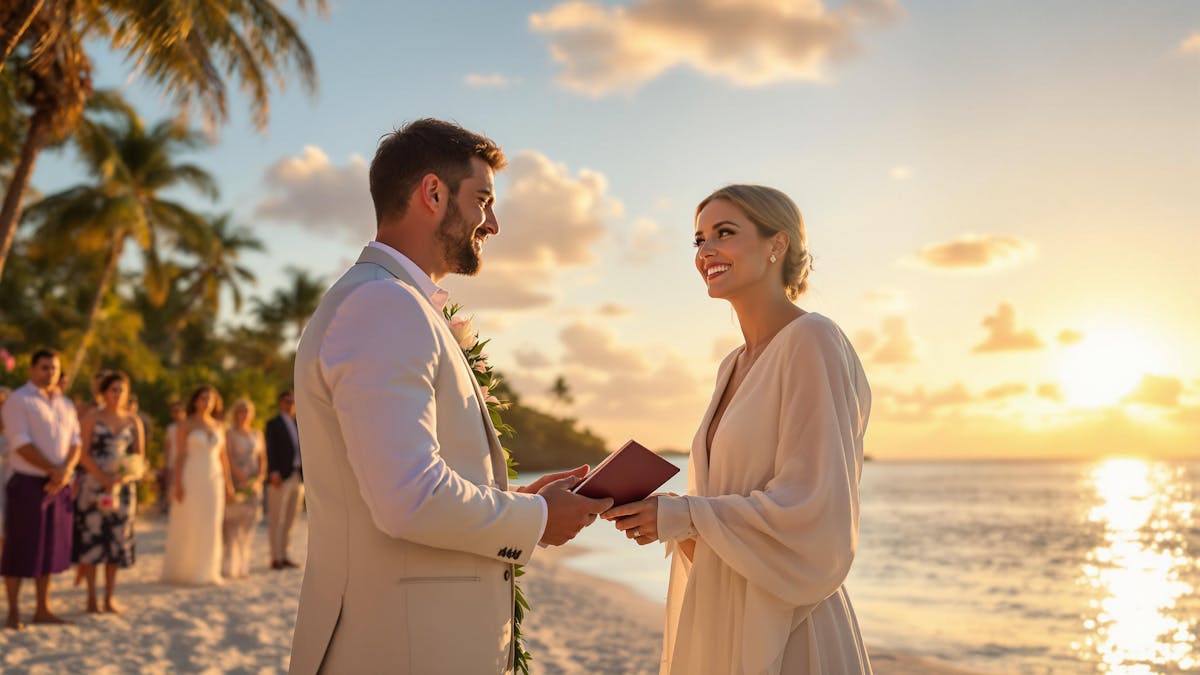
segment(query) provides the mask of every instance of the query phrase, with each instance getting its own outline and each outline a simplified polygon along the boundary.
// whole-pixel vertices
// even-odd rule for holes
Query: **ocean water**
[[[859,551],[847,583],[865,638],[869,645],[933,655],[963,666],[996,673],[1200,673],[1200,463],[1109,459],[1090,462],[871,462],[864,466]],[[635,546],[602,520],[574,540],[589,551],[569,561],[578,570],[624,583],[634,592],[659,601],[666,596],[667,566],[661,545]],[[682,472],[664,489],[683,493],[687,484]],[[675,460],[686,472],[686,459]]]

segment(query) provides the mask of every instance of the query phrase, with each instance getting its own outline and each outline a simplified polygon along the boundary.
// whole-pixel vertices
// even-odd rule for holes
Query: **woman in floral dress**
[[[262,488],[267,468],[265,458],[265,444],[262,432],[250,427],[256,413],[253,403],[244,398],[237,401],[232,408],[232,424],[226,434],[228,454],[233,481],[236,492],[232,502],[226,506],[223,527],[224,551],[222,573],[227,578],[248,578],[254,530],[261,516]]]
[[[144,464],[144,430],[139,418],[129,412],[126,404],[129,391],[129,380],[122,372],[111,372],[100,381],[100,390],[105,406],[88,414],[82,426],[82,466],[85,470],[80,481],[75,504],[74,550],[81,572],[87,583],[87,611],[119,613],[120,608],[113,599],[118,569],[132,566],[135,561],[134,520],[136,505],[135,485]],[[96,596],[96,567],[104,563],[106,584],[102,611]]]

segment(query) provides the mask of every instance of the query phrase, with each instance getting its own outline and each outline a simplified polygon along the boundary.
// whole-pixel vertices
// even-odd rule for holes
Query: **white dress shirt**
[[[9,460],[9,472],[46,478],[47,473],[24,458],[17,450],[31,443],[46,460],[55,465],[61,465],[67,460],[72,447],[81,444],[80,430],[76,411],[69,398],[55,391],[49,397],[42,393],[31,381],[11,393],[3,407],[4,432],[11,456]]]
[[[367,244],[389,255],[406,271],[417,285],[419,290],[440,313],[448,303],[449,293],[434,283],[427,273],[401,252],[381,242],[372,241]],[[375,302],[346,302],[339,310],[337,319],[326,334],[321,360],[324,367],[331,366],[326,356],[328,346],[338,342],[339,326],[345,326],[347,330],[361,330],[357,327],[371,324],[371,312],[375,311]],[[364,466],[366,475],[392,476],[398,467],[384,458],[364,456],[358,460],[364,462],[375,461],[379,463],[374,466]],[[544,533],[548,518],[548,508],[544,498],[539,495],[535,495],[542,509],[542,518],[539,530],[539,540]],[[355,294],[389,293],[389,289],[368,284],[356,290]],[[422,472],[428,468],[419,463],[409,465],[408,470]],[[419,483],[417,475],[410,475],[415,483]]]

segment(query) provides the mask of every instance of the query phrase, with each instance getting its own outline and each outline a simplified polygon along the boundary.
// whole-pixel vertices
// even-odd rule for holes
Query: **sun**
[[[1065,397],[1069,404],[1079,407],[1092,408],[1114,405],[1136,388],[1146,374],[1156,371],[1160,366],[1159,352],[1148,339],[1130,332],[1108,330],[1090,333],[1081,341],[1067,348],[1061,361],[1059,375]]]

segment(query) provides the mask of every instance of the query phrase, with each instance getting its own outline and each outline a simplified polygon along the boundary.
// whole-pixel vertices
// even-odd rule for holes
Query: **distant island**
[[[523,472],[536,472],[572,468],[586,463],[593,467],[608,456],[609,451],[602,439],[590,430],[579,426],[577,420],[567,417],[558,417],[522,404],[518,395],[506,386],[503,380],[494,393],[502,400],[509,402],[510,407],[501,413],[503,421],[514,429],[514,435],[501,438],[502,445],[510,451],[517,465],[517,470]]]
[[[655,451],[657,454],[667,456],[683,456],[685,457],[690,455],[690,451],[674,448],[661,448]]]

